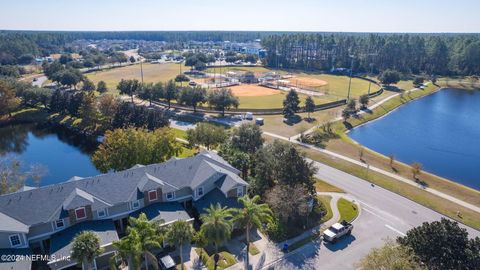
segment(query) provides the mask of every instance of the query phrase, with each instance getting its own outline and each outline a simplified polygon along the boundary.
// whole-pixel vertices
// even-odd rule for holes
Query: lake
[[[23,170],[28,170],[31,165],[40,165],[47,168],[47,174],[41,179],[40,184],[42,186],[48,185],[65,181],[74,176],[81,176],[83,177],[96,175],[100,173],[91,162],[90,156],[96,148],[96,143],[84,137],[80,137],[61,129],[40,128],[32,124],[23,124],[0,128],[0,158],[9,159],[15,158],[22,162],[22,166]],[[32,185],[31,179],[27,181],[27,185]]]
[[[425,171],[447,178],[480,191],[480,91],[471,91],[456,89],[445,89],[404,105],[382,118],[354,129],[349,133],[350,137],[366,147],[388,156],[393,154],[397,160],[410,164],[415,161],[420,162],[423,166]]]

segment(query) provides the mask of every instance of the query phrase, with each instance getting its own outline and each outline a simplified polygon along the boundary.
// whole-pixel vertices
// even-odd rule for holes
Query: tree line
[[[165,101],[170,109],[172,101],[175,101],[179,104],[189,106],[196,112],[197,108],[207,102],[211,108],[221,112],[222,116],[224,115],[226,110],[233,108],[238,108],[239,104],[239,100],[230,89],[224,88],[216,89],[208,92],[203,88],[199,86],[194,87],[186,86],[185,87],[177,85],[173,79],[165,83],[161,82],[155,83],[142,83],[135,79],[128,80],[123,79],[118,83],[117,88],[121,94],[127,95],[131,97],[131,101],[134,102],[134,95],[149,102],[151,106],[152,101]]]
[[[353,70],[356,72],[377,74],[387,69],[392,69],[407,74],[464,75],[480,75],[480,35],[476,34],[346,34],[294,33],[295,34],[271,35],[262,39],[262,44],[268,52],[265,62],[267,66],[281,68],[328,71],[334,68],[351,68],[353,57]]]

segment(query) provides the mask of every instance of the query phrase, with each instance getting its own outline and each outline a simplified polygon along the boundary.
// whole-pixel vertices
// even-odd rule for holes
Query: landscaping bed
[[[221,248],[220,250],[219,248],[219,253],[220,257],[217,265],[217,269],[220,270],[227,268],[237,263],[237,262],[233,255],[225,248]],[[200,258],[204,266],[209,270],[213,270],[215,266],[214,257],[214,252],[208,253],[205,249],[201,248],[195,248],[195,250],[197,254]]]

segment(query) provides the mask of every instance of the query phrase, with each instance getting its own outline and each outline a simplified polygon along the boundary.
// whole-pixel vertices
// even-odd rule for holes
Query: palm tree
[[[163,239],[161,233],[160,235],[156,224],[149,222],[145,214],[141,213],[137,219],[130,217],[129,221],[130,225],[127,230],[128,235],[134,231],[138,234],[140,242],[140,250],[144,260],[145,265],[145,269],[148,270],[148,262],[149,260],[153,261],[155,266],[157,264],[157,260],[150,250],[154,248],[160,248]]]
[[[81,264],[83,269],[90,270],[93,262],[96,257],[103,253],[103,249],[100,246],[100,240],[97,235],[90,231],[84,231],[76,236],[73,241],[72,251],[71,258]]]
[[[206,209],[204,214],[201,214],[200,218],[202,222],[201,228],[201,232],[205,237],[209,243],[213,243],[215,247],[215,257],[213,258],[218,258],[218,248],[225,240],[229,239],[232,231],[233,227],[231,219],[232,218],[231,211],[227,207],[223,207],[218,203],[215,205],[210,205],[210,207]],[[215,270],[217,266],[217,261],[215,261]]]
[[[118,250],[116,255],[112,257],[111,266],[112,269],[116,269],[116,267],[113,267],[116,259],[119,258],[127,262],[128,268],[130,270],[139,270],[140,268],[141,255],[142,255],[140,238],[136,230],[131,230],[129,234],[125,237],[118,241],[113,242],[113,246]]]
[[[260,200],[260,196],[257,195],[252,198],[246,195],[237,199],[243,205],[243,209],[233,209],[233,221],[246,229],[247,255],[246,253],[247,263],[247,267],[249,263],[249,255],[250,233],[251,229],[256,229],[262,226],[262,224],[267,223],[272,221],[273,213],[267,204],[262,204],[258,203]]]
[[[184,244],[190,243],[194,235],[193,227],[187,222],[183,220],[178,220],[169,226],[166,234],[166,238],[167,242],[176,246],[179,248],[180,261],[182,270],[184,269],[183,260],[183,254],[182,252]]]

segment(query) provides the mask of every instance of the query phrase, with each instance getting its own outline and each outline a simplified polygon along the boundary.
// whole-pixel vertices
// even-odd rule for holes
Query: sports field
[[[106,82],[108,88],[112,91],[116,91],[116,87],[118,83],[121,79],[136,79],[141,80],[141,69],[140,64],[106,70],[97,72],[88,73],[87,77],[95,83],[95,84],[102,80]],[[179,74],[180,70],[180,64],[173,63],[157,64],[144,63],[143,68],[144,82],[165,82],[169,80],[173,79]],[[182,71],[190,69],[182,65]]]
[[[289,74],[291,77],[283,79],[284,81],[288,82],[288,86],[301,87],[311,90],[321,92],[326,96],[322,98],[332,101],[348,97],[347,96],[350,78],[347,76],[334,75],[318,73],[310,73],[298,72],[290,70],[280,70],[263,67],[225,67],[223,68],[216,68],[215,72],[225,74],[230,71],[237,72],[241,72],[250,71],[256,73],[261,73],[274,72],[281,75]],[[351,96],[357,98],[361,95],[368,93],[369,83],[368,81],[362,80],[357,78],[353,78],[351,83]],[[378,90],[377,85],[371,84],[371,92]],[[207,72],[214,73],[214,68],[208,68]]]
[[[240,102],[239,108],[245,108],[258,109],[262,108],[264,109],[283,108],[283,100],[285,99],[287,92],[285,91],[277,90],[261,86],[254,84],[242,84],[242,85],[230,87],[234,95],[238,97]],[[315,104],[319,104],[328,102],[329,100],[325,99],[322,97],[313,97]],[[307,96],[302,94],[299,95],[302,107]]]
[[[294,72],[283,70],[275,70],[263,67],[230,67],[226,68],[216,68],[216,73],[225,73],[229,71],[251,71],[257,74],[272,72],[283,75],[291,75],[283,79],[291,86],[302,86],[313,91],[321,92],[324,96],[315,96],[314,100],[316,104],[320,104],[346,98],[348,89],[349,77],[323,74]],[[263,87],[253,84],[241,84],[243,85],[231,87],[235,95],[239,97],[240,103],[240,108],[263,109],[281,108],[287,92]],[[117,93],[116,86],[121,79],[136,79],[141,80],[140,64],[106,70],[87,74],[87,77],[96,83],[101,80],[105,81],[109,90],[113,93]],[[180,64],[173,63],[157,64],[143,63],[144,82],[165,82],[174,78],[180,71]],[[351,93],[352,97],[357,97],[368,92],[369,82],[353,77]],[[303,104],[307,96],[299,92],[299,96]],[[372,85],[372,92],[377,90],[376,86]],[[188,70],[188,67],[182,66],[182,71]],[[206,72],[214,72],[213,68],[209,68]]]

